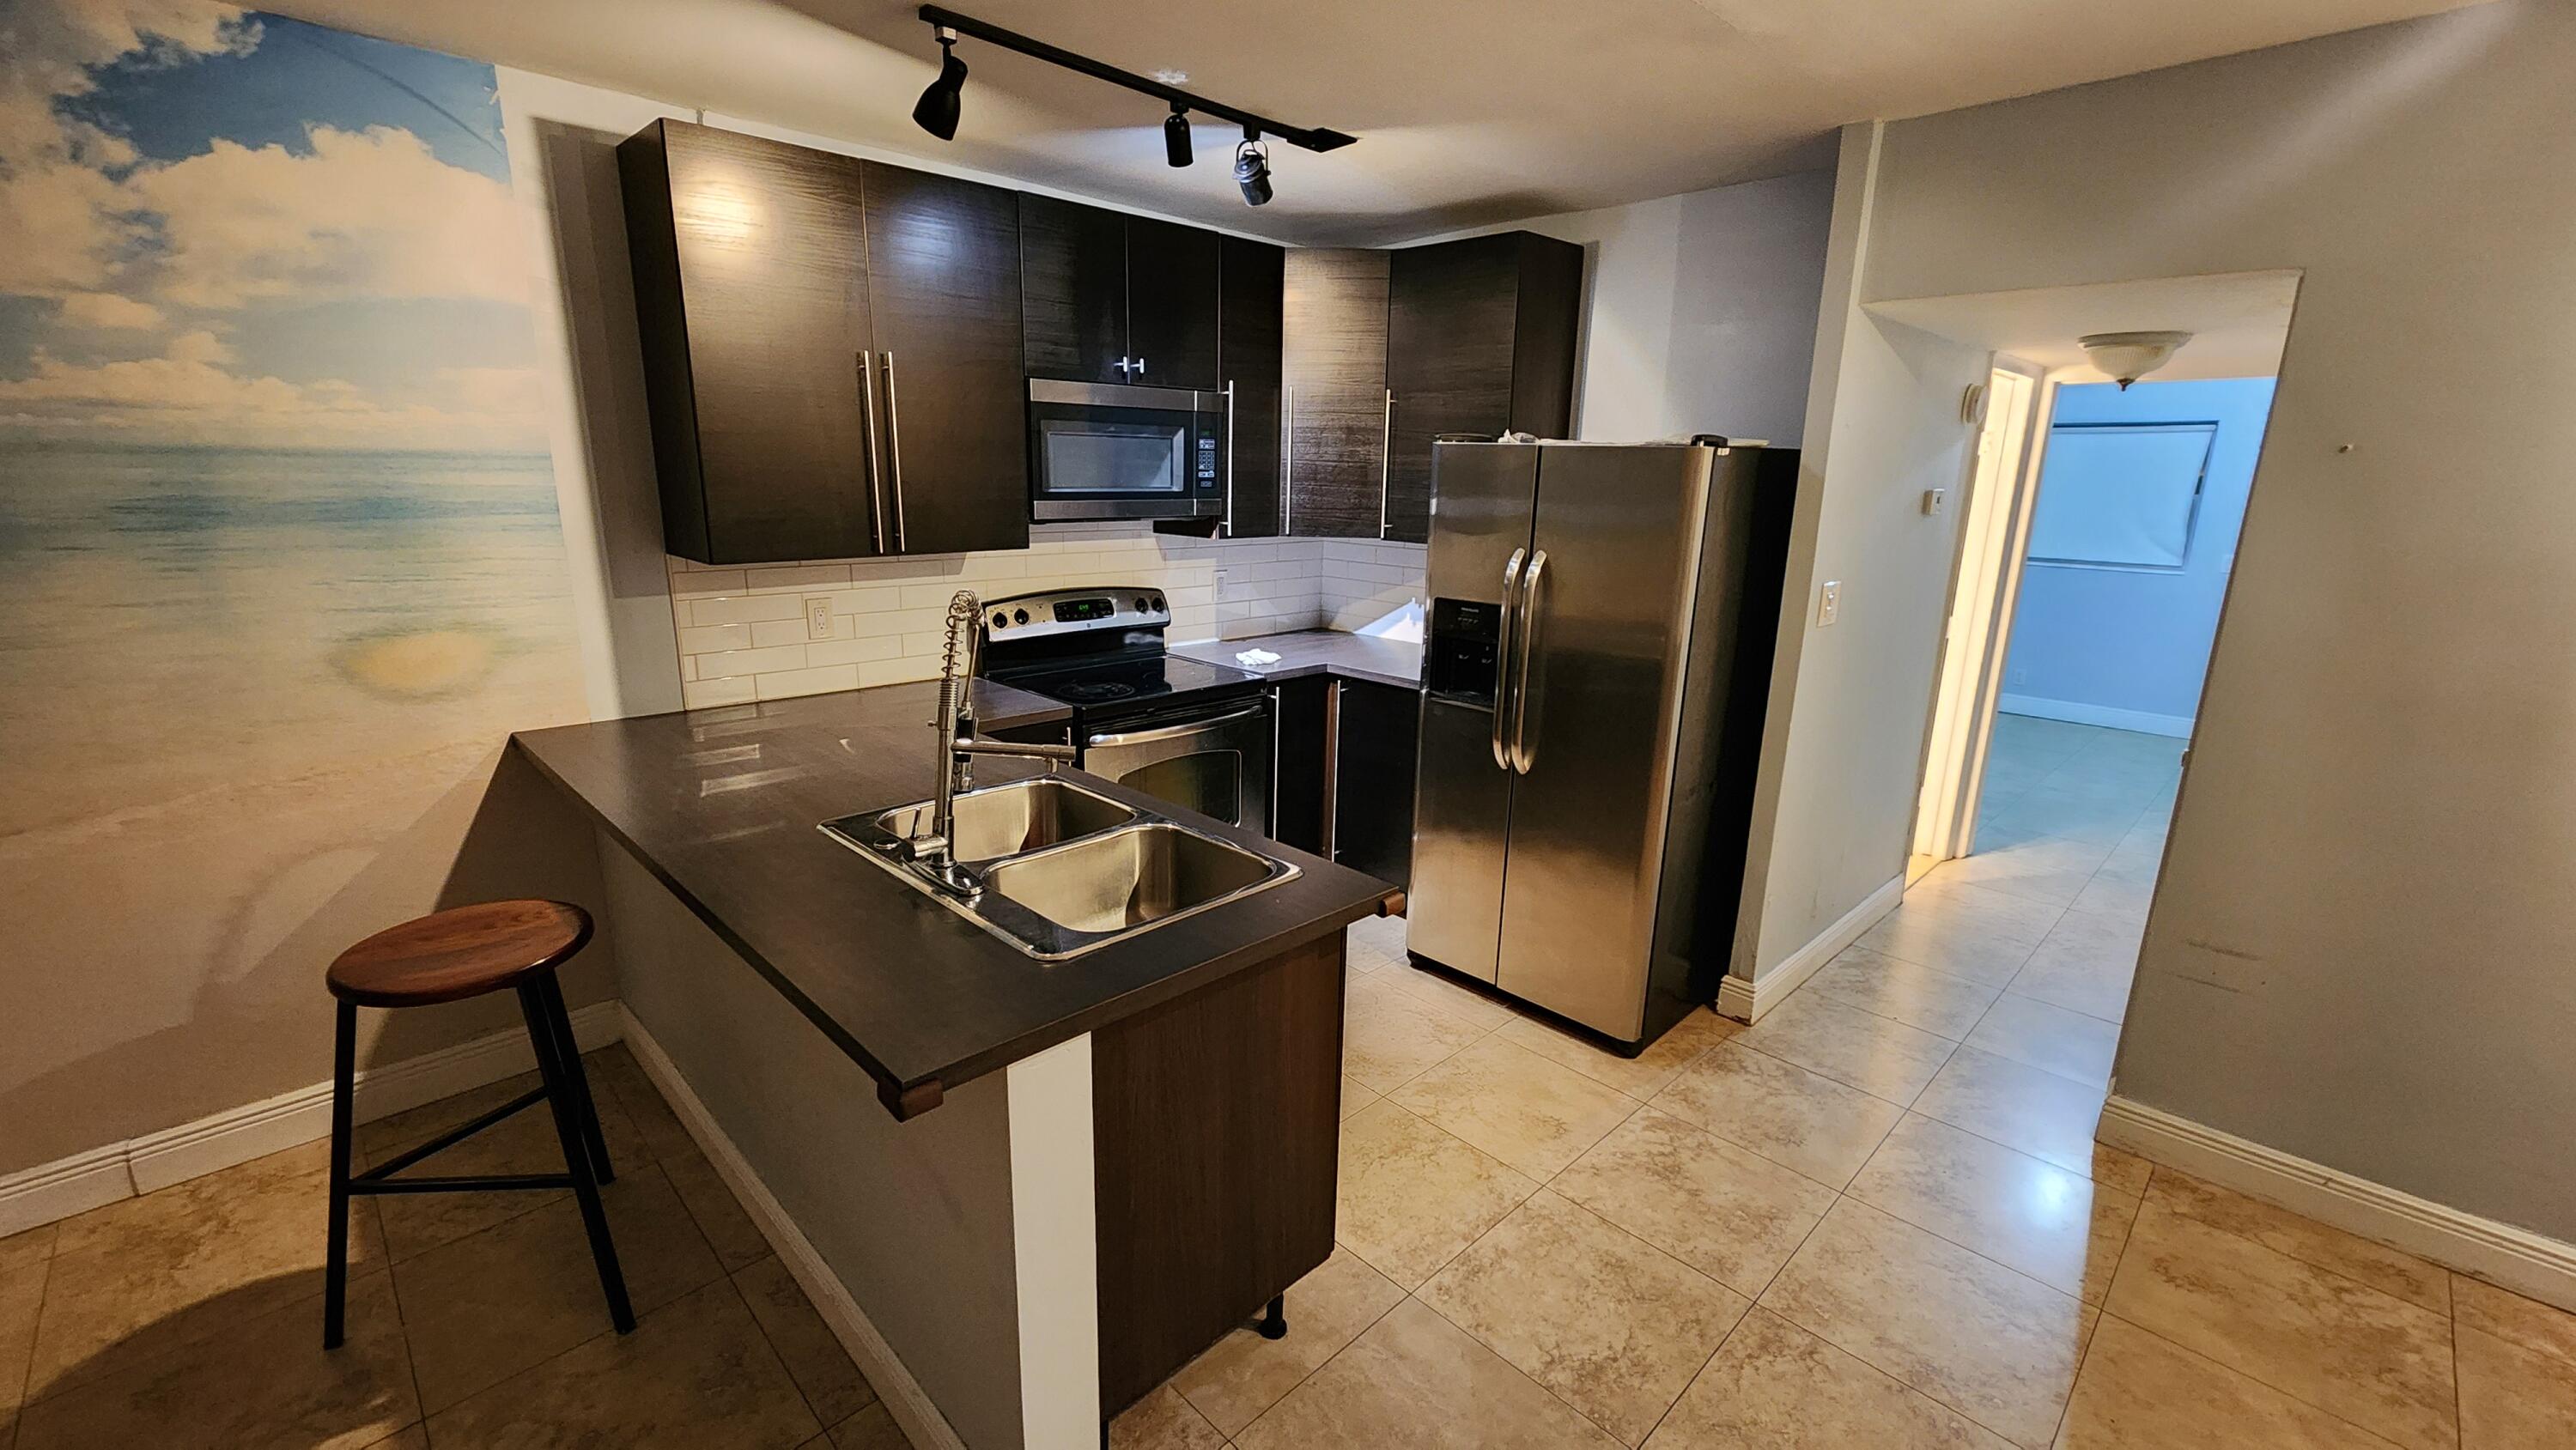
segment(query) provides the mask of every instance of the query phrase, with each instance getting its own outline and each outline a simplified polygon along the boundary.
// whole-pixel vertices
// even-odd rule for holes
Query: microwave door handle
[[[1392,389],[1384,392],[1384,403],[1382,415],[1380,500],[1381,504],[1378,537],[1386,538],[1390,530],[1391,434],[1392,411],[1395,400]]]
[[[1221,521],[1221,532],[1230,538],[1233,533],[1233,520],[1235,449],[1236,387],[1233,379],[1227,379],[1223,391],[1225,406],[1225,467],[1226,473],[1223,515]]]
[[[889,350],[883,354],[883,368],[887,407],[887,444],[895,517],[894,543],[898,554],[906,549],[906,532],[900,444],[900,414],[895,375],[895,355]]]
[[[1514,659],[1515,620],[1521,579],[1528,550],[1515,548],[1503,571],[1502,600],[1496,654],[1491,749],[1497,768],[1511,770],[1508,730],[1511,697],[1510,680]]]
[[[875,552],[882,555],[886,552],[885,510],[877,457],[877,426],[873,358],[869,352],[862,350],[857,355],[862,407],[861,412],[864,473]]]

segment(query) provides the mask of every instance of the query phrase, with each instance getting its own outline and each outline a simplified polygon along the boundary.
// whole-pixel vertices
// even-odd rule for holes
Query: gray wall
[[[1023,1444],[1006,1078],[998,1072],[964,1085],[930,1114],[899,1124],[880,1106],[872,1079],[612,840],[597,847],[621,941],[634,944],[619,961],[622,998],[966,1444],[976,1450],[1011,1450]]]
[[[2567,100],[2576,65],[2576,4],[2500,4],[1887,126],[1862,281],[1863,301],[2269,268],[2306,272],[2118,1063],[2118,1091],[2150,1106],[2473,1213],[2576,1240],[2576,1157],[2561,1150],[2576,1087],[2576,584],[2576,356],[2563,343],[2576,301],[2576,129]],[[1911,690],[1893,693],[1884,751],[1920,749]],[[1834,477],[1834,489],[1901,490],[1907,479]],[[1914,606],[1931,618],[1943,598],[1927,590]]]

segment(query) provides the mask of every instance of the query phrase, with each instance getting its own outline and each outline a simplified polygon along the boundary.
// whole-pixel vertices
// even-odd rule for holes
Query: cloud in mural
[[[524,300],[526,270],[521,226],[506,185],[443,162],[410,132],[380,127],[359,134],[323,127],[310,132],[311,154],[297,155],[276,144],[253,149],[219,139],[201,156],[138,171],[127,184],[136,201],[158,216],[165,251],[156,264],[156,295],[183,307],[230,308],[257,298],[359,296]]]
[[[412,68],[412,82],[351,89],[337,78],[404,62],[367,42],[201,0],[0,0],[0,291],[50,302],[17,358],[0,357],[0,428],[66,437],[87,428],[136,441],[329,447],[543,448],[542,382],[530,369],[488,367],[503,346],[450,335],[417,343],[402,381],[378,375],[369,386],[296,372],[276,339],[329,305],[344,339],[400,325],[392,308],[428,301],[523,307],[527,303],[526,228],[503,176],[445,160],[417,133],[381,119],[389,103],[439,125],[490,110],[489,72]],[[255,120],[188,85],[190,66],[270,66],[266,107]],[[222,338],[266,338],[246,365]]]

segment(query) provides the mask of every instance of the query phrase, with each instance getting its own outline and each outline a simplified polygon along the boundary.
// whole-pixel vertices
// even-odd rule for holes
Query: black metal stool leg
[[[1255,1329],[1264,1339],[1279,1340],[1286,1336],[1288,1329],[1284,1314],[1284,1294],[1272,1298],[1263,1318],[1256,1322]]]
[[[633,1331],[635,1320],[616,1255],[581,1124],[581,1116],[572,1069],[566,1066],[549,1001],[541,986],[527,983],[518,989],[523,1010],[578,1205],[614,1325],[620,1334]]]
[[[559,983],[551,971],[544,975],[541,985],[559,1044],[559,1052],[568,1069],[578,1102],[580,1121],[596,1180],[603,1184],[615,1182],[615,1174],[606,1148],[585,1066],[572,1030]]]
[[[329,1209],[323,1339],[325,1350],[337,1348],[344,1339],[348,1244],[349,1188],[352,1148],[355,1005],[341,1000],[336,1003],[332,1119],[329,1176]]]

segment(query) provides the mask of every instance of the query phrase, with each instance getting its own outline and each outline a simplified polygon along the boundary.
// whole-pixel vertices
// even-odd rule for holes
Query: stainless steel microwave
[[[1224,510],[1228,410],[1225,393],[1032,379],[1029,384],[1028,420],[1031,517],[1039,522],[1220,517]]]

